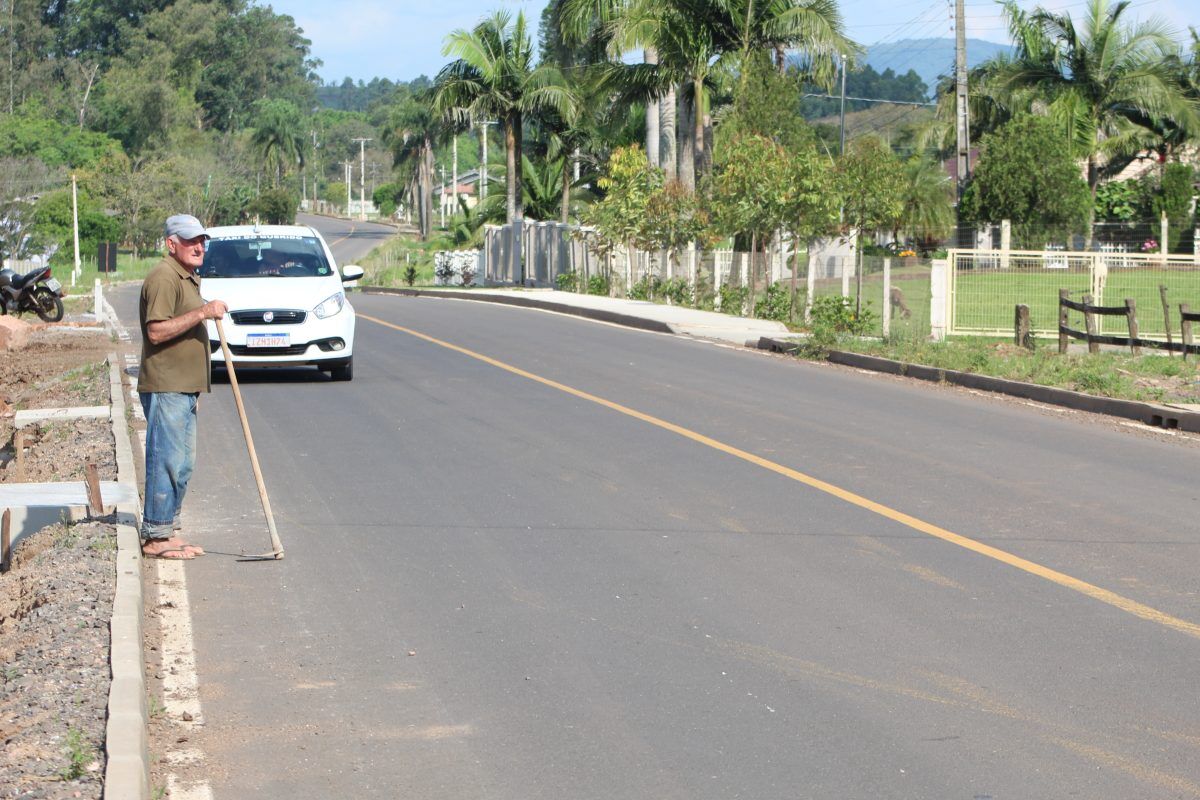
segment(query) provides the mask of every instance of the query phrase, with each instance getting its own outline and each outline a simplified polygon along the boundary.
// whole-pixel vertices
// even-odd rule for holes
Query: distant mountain
[[[928,87],[930,94],[934,93],[940,76],[953,74],[955,55],[955,42],[953,38],[932,38],[928,39],[910,39],[871,45],[863,61],[881,73],[890,68],[899,76],[913,69]],[[1011,46],[982,40],[968,38],[966,43],[968,67],[973,67],[997,54],[1011,53]]]

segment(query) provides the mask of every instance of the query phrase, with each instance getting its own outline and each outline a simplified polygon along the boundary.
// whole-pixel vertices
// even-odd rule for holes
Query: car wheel
[[[335,381],[351,381],[353,377],[353,363],[352,360],[343,365],[335,367],[330,370],[331,379]]]

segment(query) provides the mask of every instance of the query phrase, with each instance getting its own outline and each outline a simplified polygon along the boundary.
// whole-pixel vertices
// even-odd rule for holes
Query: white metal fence
[[[1066,289],[1077,299],[1089,294],[1093,305],[1119,305],[1129,298],[1135,300],[1142,336],[1163,337],[1167,331],[1164,297],[1168,312],[1177,325],[1177,306],[1182,302],[1200,308],[1200,256],[1152,253],[1041,251],[951,250],[948,257],[946,314],[949,334],[1012,334],[1015,305],[1029,305],[1032,331],[1040,335],[1057,335],[1059,290]],[[1122,318],[1105,317],[1101,333],[1117,333],[1125,324]]]

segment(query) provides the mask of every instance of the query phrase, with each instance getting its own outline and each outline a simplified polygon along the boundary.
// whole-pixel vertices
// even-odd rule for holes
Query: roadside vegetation
[[[1178,356],[1152,353],[1134,357],[1127,351],[1107,351],[1096,354],[1081,352],[1078,345],[1065,355],[1058,354],[1056,340],[1036,339],[1033,351],[1017,346],[1011,340],[976,337],[953,338],[942,342],[894,337],[884,340],[851,336],[843,331],[832,331],[817,324],[813,335],[800,343],[799,356],[822,361],[831,348],[886,358],[904,363],[965,372],[1071,390],[1104,397],[1162,403],[1200,403],[1200,370],[1195,355],[1185,360]]]

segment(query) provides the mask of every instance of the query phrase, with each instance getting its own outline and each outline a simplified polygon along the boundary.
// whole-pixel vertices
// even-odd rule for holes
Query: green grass
[[[407,285],[403,276],[409,264],[416,266],[417,274],[414,286],[431,286],[434,281],[433,255],[436,251],[455,249],[448,238],[435,235],[429,242],[422,242],[413,236],[400,234],[388,240],[373,250],[358,263],[367,272],[362,282],[367,285],[398,287]]]
[[[1120,353],[1080,354],[1059,355],[1055,345],[1043,337],[1035,351],[1015,347],[1011,341],[984,337],[961,337],[937,343],[907,339],[871,340],[842,340],[835,347],[914,364],[979,374],[1083,392],[1106,397],[1154,402],[1200,402],[1200,369],[1196,361],[1158,355],[1132,356]]]
[[[1079,300],[1091,290],[1089,272],[1077,270],[1039,270],[1033,272],[1011,269],[959,273],[956,283],[956,329],[1007,330],[1012,328],[1015,305],[1029,305],[1032,326],[1035,330],[1056,331],[1058,324],[1058,297],[1060,289],[1070,289],[1072,299]],[[1104,306],[1123,306],[1126,298],[1135,300],[1140,334],[1162,336],[1165,330],[1159,284],[1167,286],[1173,332],[1178,335],[1178,304],[1183,302],[1200,309],[1200,270],[1128,269],[1110,269],[1102,300]],[[1127,329],[1125,317],[1102,317],[1100,333],[1126,334]],[[1071,312],[1071,326],[1081,330],[1084,326],[1081,313]]]
[[[81,275],[76,278],[75,287],[71,286],[71,264],[55,264],[51,273],[61,282],[69,293],[75,294],[91,292],[98,277],[104,285],[127,281],[141,281],[152,267],[162,258],[162,254],[155,252],[143,252],[139,258],[135,260],[129,252],[121,252],[117,259],[117,273],[100,273],[97,269],[96,259],[81,259]]]
[[[94,752],[89,744],[85,741],[83,731],[72,726],[68,730],[64,749],[67,757],[67,763],[60,772],[60,776],[67,781],[75,780],[85,774],[88,766],[94,759]]]

